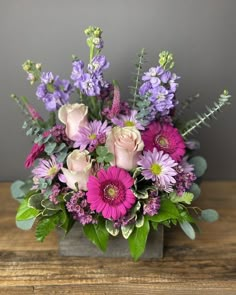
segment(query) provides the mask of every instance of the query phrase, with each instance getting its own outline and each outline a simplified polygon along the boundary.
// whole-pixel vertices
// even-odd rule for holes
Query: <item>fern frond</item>
[[[222,108],[226,105],[230,103],[229,99],[231,98],[231,97],[226,89],[220,96],[218,100],[218,102],[215,102],[213,107],[211,108],[207,107],[207,112],[206,112],[202,114],[201,115],[197,114],[197,118],[188,122],[184,129],[183,133],[182,131],[182,135],[184,138],[188,135],[192,133],[195,129],[199,128],[203,125],[209,126],[208,121],[209,120],[213,118],[216,118],[216,114],[221,111]]]

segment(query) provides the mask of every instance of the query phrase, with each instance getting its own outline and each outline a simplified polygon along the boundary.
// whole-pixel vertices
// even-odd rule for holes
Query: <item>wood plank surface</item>
[[[16,210],[18,204],[11,198],[8,183],[0,183],[0,197],[1,201],[0,212],[0,294],[125,294],[175,294],[179,295],[212,294],[232,295],[236,294],[236,182],[221,181],[223,182],[204,182],[202,186],[202,195],[196,204],[203,208],[214,208],[218,210],[221,217],[219,221],[211,224],[201,223],[202,232],[194,242],[190,240],[177,228],[165,231],[164,259],[160,260],[143,260],[136,262],[126,258],[99,258],[61,257],[58,253],[58,242],[56,233],[51,234],[43,244],[35,241],[33,231],[22,231],[16,228],[14,219]]]

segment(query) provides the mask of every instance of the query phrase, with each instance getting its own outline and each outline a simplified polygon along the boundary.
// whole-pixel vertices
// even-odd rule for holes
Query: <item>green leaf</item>
[[[186,192],[181,195],[181,196],[178,195],[174,192],[173,192],[169,194],[170,200],[174,203],[184,203],[190,205],[194,197],[194,195],[192,193]]]
[[[44,209],[43,208],[42,204],[41,203],[44,198],[44,196],[40,193],[38,193],[33,195],[29,198],[28,203],[28,207],[33,208],[40,210]]]
[[[142,215],[141,214],[139,218],[138,216],[138,218],[135,225],[136,225],[137,228],[142,227],[144,223],[144,216]]]
[[[96,149],[96,151],[97,155],[101,156],[105,156],[108,152],[107,148],[104,146],[98,146]]]
[[[54,142],[52,143],[47,143],[45,147],[45,152],[49,155],[51,155],[56,147],[57,145],[58,144]]]
[[[158,214],[157,214],[153,216],[148,216],[149,220],[156,222],[160,222],[158,223],[171,219],[177,219],[180,217],[178,209],[177,209],[175,204],[173,203],[168,199],[162,199],[161,204],[160,210],[159,210]]]
[[[22,230],[30,230],[32,227],[36,219],[37,218],[31,218],[33,219],[22,220],[20,221],[16,220],[16,226]]]
[[[21,188],[24,184],[24,182],[20,180],[18,180],[12,183],[10,188],[12,196],[13,196],[13,198],[19,201],[20,201],[24,198],[25,194],[24,192]]]
[[[190,239],[194,240],[196,236],[194,229],[190,223],[186,221],[182,222],[180,222],[180,226],[181,228],[184,232]]]
[[[98,224],[88,224],[83,227],[84,232],[87,238],[101,250],[104,252],[106,252],[109,235],[105,227],[105,223],[103,220],[99,220]]]
[[[129,237],[132,233],[134,229],[134,224],[129,224],[125,226],[121,226],[121,230],[122,234],[125,239],[128,239]]]
[[[206,209],[201,211],[201,215],[200,218],[205,221],[210,222],[214,222],[218,220],[219,219],[219,215],[217,211],[213,209]]]
[[[59,221],[59,215],[53,215],[55,216],[44,218],[42,218],[39,222],[36,228],[35,236],[38,241],[43,242],[46,236],[53,230],[54,230],[57,225]]]
[[[193,183],[189,190],[192,194],[193,192],[194,198],[193,200],[195,200],[200,196],[201,192],[201,190],[198,184],[194,183]]]
[[[129,237],[128,239],[129,247],[131,255],[135,261],[142,255],[145,249],[146,244],[150,228],[149,224],[149,220],[146,218],[145,218],[143,226],[139,228],[135,228],[133,232]]]
[[[205,172],[207,168],[207,163],[205,159],[203,157],[199,156],[196,156],[192,158],[188,162],[194,166],[194,171],[197,177],[198,177],[202,176]]]
[[[119,233],[119,229],[114,227],[114,225],[112,221],[108,220],[107,219],[105,223],[106,229],[108,232],[109,233],[113,236],[117,236]]]
[[[29,208],[28,205],[28,198],[27,198],[23,200],[19,207],[17,211],[16,218],[17,221],[19,221],[31,219],[35,217],[39,214],[39,210],[38,210],[34,208]]]

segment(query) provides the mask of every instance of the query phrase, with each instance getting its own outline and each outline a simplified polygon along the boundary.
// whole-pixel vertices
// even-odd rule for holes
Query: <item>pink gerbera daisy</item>
[[[136,199],[131,189],[130,189],[134,183],[133,179],[128,172],[123,169],[116,167],[112,166],[106,170],[102,169],[97,173],[97,177],[93,176],[90,176],[87,185],[88,189],[87,196],[87,200],[90,205],[90,209],[102,214],[104,218],[116,220],[125,215],[135,202]]]
[[[152,122],[142,134],[142,138],[144,142],[145,146],[144,149],[147,150],[153,151],[154,147],[155,149],[156,147],[157,151],[162,151],[161,150],[170,155],[172,159],[179,162],[182,158],[185,153],[185,144],[183,139],[178,130],[169,124],[161,124],[157,122]]]

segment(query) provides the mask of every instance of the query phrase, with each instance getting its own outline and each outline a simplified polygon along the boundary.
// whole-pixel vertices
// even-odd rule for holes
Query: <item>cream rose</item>
[[[86,126],[88,123],[88,117],[87,119],[88,113],[88,108],[87,106],[83,104],[76,103],[74,104],[68,104],[64,105],[59,109],[58,113],[58,117],[60,121],[66,125],[66,131],[65,129],[66,134],[71,140],[75,140],[80,128]]]
[[[106,141],[106,146],[110,152],[114,155],[114,160],[111,164],[126,170],[130,170],[136,167],[139,156],[144,148],[144,144],[142,140],[140,132],[134,127],[114,127],[109,134]]]
[[[76,185],[75,185],[77,182],[79,190],[83,190],[87,191],[87,183],[89,175],[91,175],[92,165],[91,158],[90,160],[89,152],[85,150],[83,151],[77,150],[75,150],[69,154],[67,158],[67,165],[68,169],[62,167],[62,171],[65,177],[67,186],[72,189],[76,191]]]

